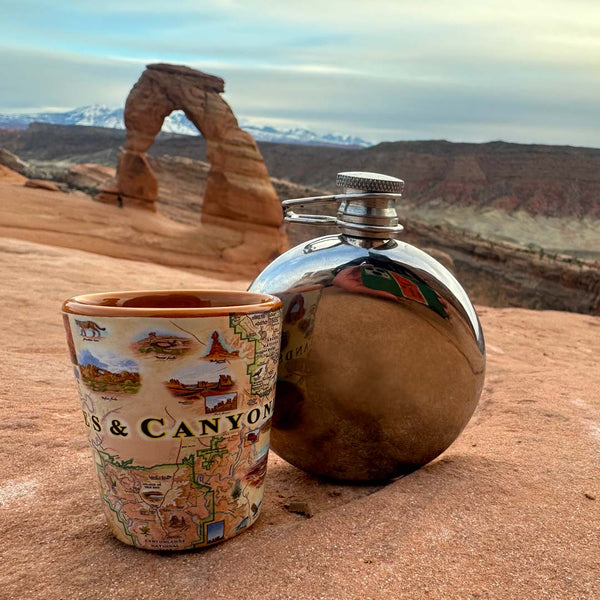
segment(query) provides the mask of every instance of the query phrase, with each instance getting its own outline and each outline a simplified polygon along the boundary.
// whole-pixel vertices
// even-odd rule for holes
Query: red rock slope
[[[250,531],[212,549],[175,555],[149,553],[124,546],[112,538],[105,527],[59,313],[61,300],[75,293],[120,288],[209,286],[215,283],[205,277],[165,267],[0,238],[0,267],[4,301],[0,303],[2,362],[2,402],[0,406],[0,565],[0,589],[4,600],[125,599],[238,598],[267,600],[284,599],[495,599],[600,598],[600,490],[598,482],[600,455],[600,369],[600,318],[556,312],[533,312],[517,309],[479,309],[489,344],[489,369],[483,398],[474,418],[458,441],[436,462],[383,488],[343,486],[316,481],[272,455],[267,488],[261,519]],[[284,509],[293,501],[307,502],[314,515],[312,520]]]
[[[141,209],[102,204],[83,194],[68,194],[24,187],[14,176],[0,177],[0,236],[22,239],[62,247],[80,249],[116,257],[150,262],[203,272],[208,271],[252,277],[281,252],[288,248],[284,231],[277,232],[274,228],[248,223],[236,228],[210,224],[191,224],[178,223],[162,215]]]

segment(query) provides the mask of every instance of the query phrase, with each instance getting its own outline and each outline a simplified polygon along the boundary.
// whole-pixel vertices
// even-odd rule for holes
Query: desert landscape
[[[453,144],[445,141],[383,143],[365,149],[281,144],[264,142],[258,144],[279,199],[335,193],[335,174],[343,169],[368,170],[400,176],[406,182],[403,200],[398,203],[398,211],[405,230],[402,239],[421,248],[434,249],[452,258],[452,269],[474,300],[492,306],[561,310],[591,314],[600,314],[600,217],[597,198],[600,193],[600,153],[598,149],[510,144],[501,142],[486,144]],[[32,123],[26,130],[0,130],[0,146],[21,159],[19,170],[30,178],[51,180],[69,194],[96,195],[113,181],[120,148],[126,138],[122,130]],[[160,134],[149,151],[149,162],[158,180],[158,211],[176,222],[188,225],[199,222],[208,171],[205,140],[200,136]],[[290,246],[328,233],[323,226],[286,226]]]
[[[91,127],[33,124],[24,130],[0,130],[0,268],[4,288],[2,345],[5,349],[0,455],[0,522],[3,530],[1,589],[6,600],[212,597],[271,600],[332,598],[591,599],[600,597],[599,502],[600,411],[597,390],[600,385],[600,269],[599,234],[600,150],[498,143],[398,142],[354,149],[265,143],[255,145],[217,112],[211,123],[221,126],[218,153],[201,138],[161,133],[147,151],[131,150],[143,170],[156,176],[156,198],[138,198],[118,187],[123,183],[125,132]],[[116,289],[212,288],[245,289],[260,270],[288,246],[325,232],[318,228],[285,227],[272,210],[258,211],[264,189],[271,209],[273,200],[331,192],[337,170],[383,171],[406,179],[405,199],[399,204],[406,240],[428,249],[452,268],[475,301],[487,341],[487,377],[481,401],[464,433],[440,458],[410,475],[384,485],[355,486],[317,480],[271,454],[268,460],[267,489],[259,522],[239,537],[203,551],[176,554],[144,552],[117,542],[105,526],[60,314],[61,301],[74,295]],[[209,181],[228,201],[213,195],[210,219],[202,212]],[[179,339],[156,335],[140,341],[140,352],[152,342],[180,343]],[[234,195],[242,184],[254,187],[246,202]],[[251,477],[261,482],[267,465],[262,460]]]
[[[3,328],[4,363],[0,464],[4,476],[0,489],[0,520],[4,534],[0,582],[6,600],[62,598],[177,598],[207,590],[216,598],[400,598],[596,598],[600,592],[597,539],[600,533],[598,477],[599,426],[597,357],[600,351],[599,317],[561,312],[477,306],[488,344],[488,375],[480,405],[463,434],[442,457],[411,475],[383,487],[340,485],[314,479],[271,454],[261,518],[247,533],[208,550],[174,555],[144,552],[124,545],[112,538],[105,523],[59,313],[61,301],[77,292],[118,288],[126,277],[132,288],[225,286],[243,290],[249,280],[224,281],[214,274],[203,275],[171,267],[4,237],[0,241],[0,268],[3,274],[5,300],[0,310],[10,329]]]

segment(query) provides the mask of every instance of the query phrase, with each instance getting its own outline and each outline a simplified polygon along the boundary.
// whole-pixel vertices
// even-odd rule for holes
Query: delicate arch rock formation
[[[202,211],[202,221],[219,223],[238,222],[279,228],[282,224],[281,205],[269,178],[262,156],[253,138],[239,127],[232,110],[220,95],[224,90],[224,80],[184,66],[165,64],[150,64],[144,71],[127,98],[124,115],[126,130],[126,141],[119,158],[116,188],[104,192],[97,197],[99,201],[139,205],[154,211],[158,195],[158,182],[147,160],[146,153],[161,129],[164,120],[173,110],[183,110],[187,118],[195,125],[206,140],[208,159],[210,163]]]

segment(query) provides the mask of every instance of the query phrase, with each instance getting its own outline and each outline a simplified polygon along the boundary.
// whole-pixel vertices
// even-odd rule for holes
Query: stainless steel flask
[[[349,172],[338,174],[337,184],[345,189],[344,194],[284,201],[287,222],[322,223],[337,227],[340,232],[300,244],[277,258],[253,282],[249,291],[273,294],[283,299],[283,334],[271,442],[272,449],[290,463],[310,473],[339,480],[360,482],[383,481],[411,472],[441,454],[460,434],[475,410],[483,386],[485,367],[485,350],[482,330],[472,303],[454,276],[430,255],[395,238],[402,232],[394,205],[403,188],[403,180],[375,173]],[[292,208],[332,202],[339,204],[336,216],[294,214]]]

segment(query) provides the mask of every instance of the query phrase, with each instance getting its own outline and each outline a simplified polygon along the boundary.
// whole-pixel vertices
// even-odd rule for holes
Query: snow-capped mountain
[[[0,114],[0,128],[23,129],[33,122],[40,122],[65,125],[93,126],[120,129],[124,129],[123,114],[123,108],[114,109],[104,105],[91,105],[64,112],[53,112],[10,114]],[[250,118],[239,118],[240,126],[254,137],[258,141],[262,141],[294,144],[357,147],[367,147],[372,144],[358,137],[334,133],[318,134],[304,128],[279,129]],[[182,111],[174,111],[165,120],[162,128],[163,132],[187,135],[198,135],[198,131],[191,122],[187,119]]]

